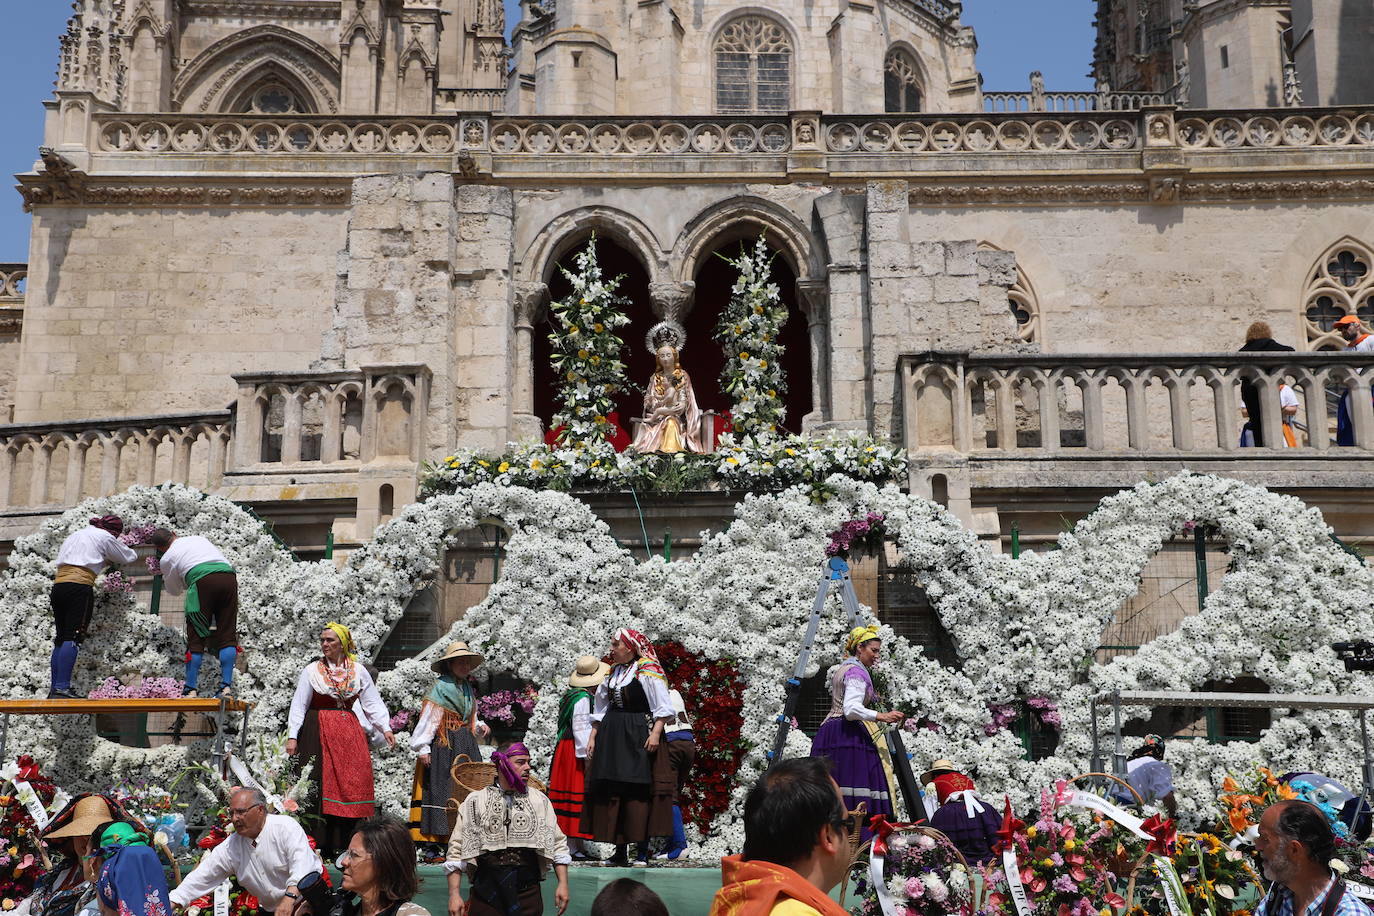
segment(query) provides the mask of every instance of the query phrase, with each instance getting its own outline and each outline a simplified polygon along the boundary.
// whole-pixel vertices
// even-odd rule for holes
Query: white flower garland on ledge
[[[51,628],[47,597],[55,552],[65,534],[94,514],[119,513],[131,524],[156,522],[212,537],[240,571],[243,640],[250,654],[244,694],[259,703],[254,727],[280,730],[297,670],[311,657],[321,623],[334,618],[352,626],[365,653],[376,650],[419,585],[439,573],[441,549],[461,530],[495,520],[510,532],[502,577],[444,640],[463,637],[483,649],[490,665],[542,685],[528,740],[542,766],[549,762],[560,685],[578,654],[603,651],[614,627],[629,624],[708,658],[733,658],[745,674],[744,717],[749,744],[731,806],[697,842],[695,853],[709,858],[740,849],[742,798],[762,768],[830,533],[845,521],[879,511],[902,559],[922,580],[958,652],[961,670],[945,669],[884,627],[886,676],[895,705],[939,724],[906,736],[918,768],[941,756],[976,769],[982,792],[1025,805],[1038,788],[1087,769],[1090,694],[1108,689],[1196,689],[1205,682],[1254,674],[1277,693],[1371,693],[1368,675],[1346,673],[1326,645],[1374,633],[1374,577],[1364,563],[1337,547],[1319,513],[1296,500],[1228,479],[1185,474],[1116,494],[1060,539],[1058,550],[1012,558],[993,553],[939,506],[897,490],[836,476],[825,482],[831,498],[817,504],[809,486],[743,500],[729,529],[708,537],[693,560],[635,562],[584,503],[564,493],[485,483],[408,507],[339,571],[327,563],[293,563],[254,519],[227,501],[180,487],[144,488],[87,503],[19,542],[1,585],[0,623],[16,636],[0,648],[0,691],[6,697],[33,696],[45,689]],[[1136,592],[1147,559],[1189,521],[1212,526],[1230,543],[1232,567],[1198,615],[1128,658],[1087,666],[1114,611]],[[1169,751],[1185,816],[1215,799],[1221,776],[1261,760],[1280,769],[1313,768],[1347,780],[1358,774],[1359,746],[1350,714],[1309,711],[1278,720],[1257,744],[1174,742]],[[33,719],[14,726],[10,746],[35,753],[71,789],[135,773],[164,779],[186,761],[185,749],[131,750],[94,738],[84,717],[70,721]],[[179,636],[117,601],[100,609],[79,669],[79,687],[109,674],[175,673],[182,653]],[[1010,732],[985,736],[989,704],[1042,695],[1058,702],[1065,730],[1056,756],[1031,764]],[[382,675],[380,684],[392,710],[416,706],[429,687],[432,650]],[[404,754],[392,751],[377,760],[379,797],[397,812],[407,803],[412,768]],[[820,634],[818,666],[835,663],[845,620],[835,601]]]

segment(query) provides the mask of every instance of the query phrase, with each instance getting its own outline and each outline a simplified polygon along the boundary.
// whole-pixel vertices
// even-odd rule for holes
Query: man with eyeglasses
[[[232,793],[229,809],[234,831],[228,838],[211,850],[170,895],[171,902],[181,908],[211,892],[232,875],[247,892],[257,897],[263,914],[289,916],[299,896],[297,883],[308,875],[320,872],[322,865],[300,824],[288,816],[267,813],[265,796],[259,789],[241,788]]]
[[[722,887],[714,898],[710,916],[845,916],[846,912],[828,893],[842,879],[852,857],[850,834],[857,828],[857,816],[847,813],[840,790],[824,758],[808,757],[781,761],[763,774],[746,799],[744,810],[745,841],[743,854],[722,858]]]

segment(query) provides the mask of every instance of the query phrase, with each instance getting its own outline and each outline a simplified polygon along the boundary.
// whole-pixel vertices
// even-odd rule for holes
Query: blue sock
[[[686,849],[686,840],[681,807],[675,804],[672,809],[673,821],[673,831],[671,841],[666,851],[670,854],[679,853]]]
[[[72,676],[78,653],[78,648],[76,643],[72,641],[66,641],[54,648],[50,661],[51,675],[51,686],[52,690],[66,691],[70,689]]]
[[[196,690],[200,671],[203,660],[203,653],[198,652],[194,652],[189,654],[189,659],[186,670],[185,691],[187,692]]]
[[[237,656],[237,646],[227,646],[220,649],[218,653],[221,669],[222,687],[231,687]]]

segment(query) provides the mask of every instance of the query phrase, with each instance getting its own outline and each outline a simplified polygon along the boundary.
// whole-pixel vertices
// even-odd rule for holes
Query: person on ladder
[[[233,672],[238,656],[236,627],[238,607],[238,590],[236,573],[222,553],[206,538],[199,536],[180,536],[166,527],[153,530],[149,538],[157,553],[164,584],[169,594],[175,596],[184,593],[188,653],[184,696],[195,697],[204,650],[212,644],[221,664],[221,687],[217,696],[232,697]]]
[[[869,670],[877,663],[881,649],[881,641],[876,626],[855,627],[848,636],[845,647],[849,657],[830,671],[831,709],[812,742],[811,756],[828,758],[848,810],[853,810],[862,802],[867,802],[867,815],[885,814],[891,820],[895,815],[896,777],[885,746],[880,739],[879,724],[895,724],[905,720],[906,714],[897,710],[878,712],[868,705],[879,698]],[[866,823],[862,830],[861,843],[872,837]]]
[[[109,564],[127,564],[137,561],[137,554],[118,540],[123,531],[123,522],[117,515],[90,518],[88,525],[72,533],[63,541],[57,556],[57,572],[49,596],[55,621],[56,631],[50,662],[51,681],[47,699],[80,699],[70,686],[80,646],[90,625],[94,604],[94,585],[97,575]]]

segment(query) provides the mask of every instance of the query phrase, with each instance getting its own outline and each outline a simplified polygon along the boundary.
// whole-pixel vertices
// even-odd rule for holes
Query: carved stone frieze
[[[87,183],[75,191],[58,195],[52,183],[43,181],[30,178],[18,188],[24,199],[26,211],[40,205],[63,204],[94,206],[342,206],[350,203],[351,186],[295,185],[257,185],[211,186],[184,184],[144,185],[116,185]]]

